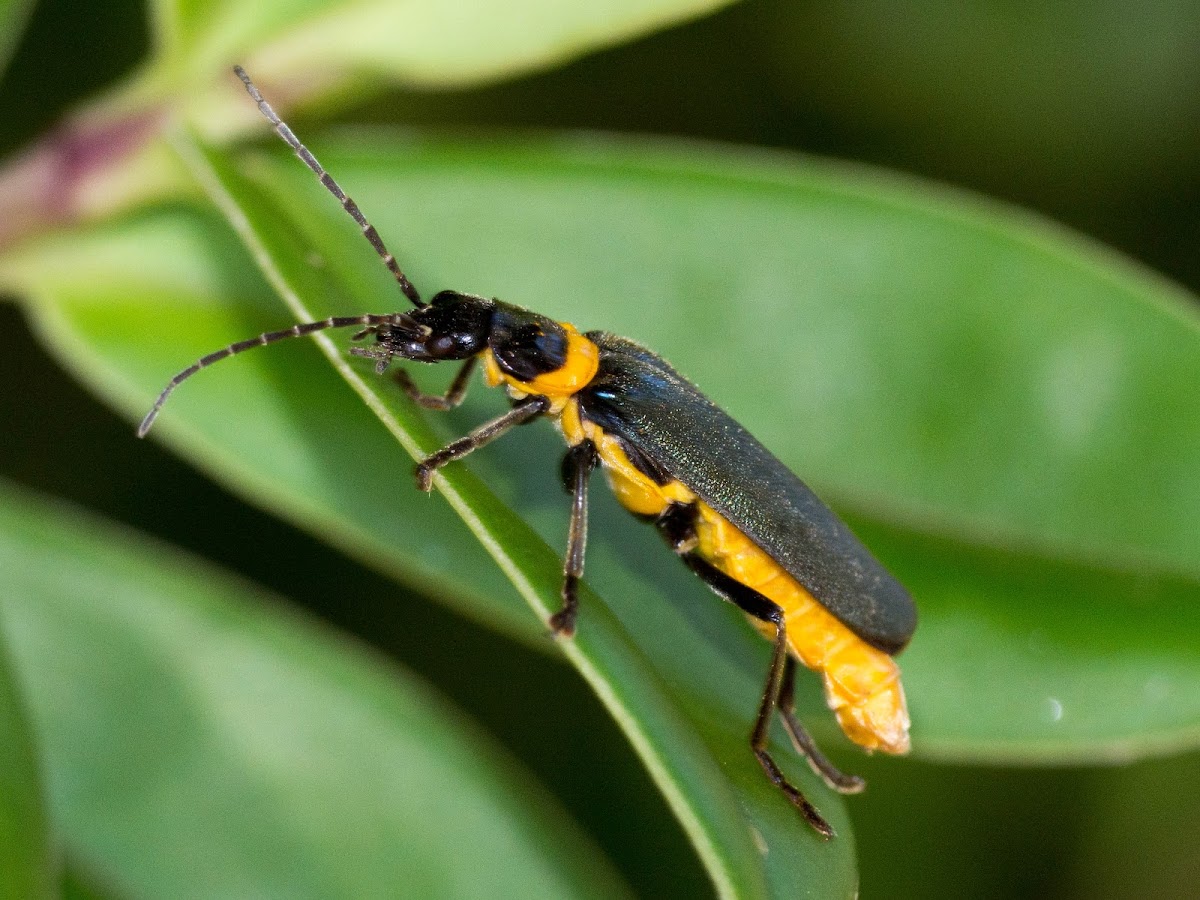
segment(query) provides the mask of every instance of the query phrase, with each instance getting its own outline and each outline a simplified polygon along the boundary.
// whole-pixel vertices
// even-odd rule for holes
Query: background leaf
[[[663,693],[646,660],[657,647],[653,639],[634,647],[624,630],[584,595],[580,605],[592,607],[580,616],[576,639],[557,643],[608,706],[680,818],[721,893],[758,894],[764,873],[775,895],[801,890],[814,896],[853,893],[852,844],[847,838],[823,845],[791,807],[762,780],[747,751],[745,734],[736,717],[714,727],[714,719]],[[324,316],[309,309],[306,297],[321,303],[367,290],[370,282],[355,277],[336,263],[314,263],[333,236],[317,229],[306,244],[301,227],[286,224],[286,216],[218,154],[204,152],[181,140],[181,150],[212,197],[225,212],[294,314],[307,321]],[[560,605],[561,561],[478,480],[461,471],[448,470],[435,478],[440,493],[465,521],[544,623]],[[445,443],[432,434],[415,405],[378,390],[379,378],[361,378],[326,335],[318,340],[338,369],[410,454],[417,458]],[[761,694],[762,670],[747,683],[725,682],[691,698],[705,705],[723,701],[750,705]],[[755,802],[743,802],[740,817],[729,800],[748,776],[758,779]],[[688,648],[686,633],[674,632],[675,653],[698,661],[705,647]],[[741,762],[721,774],[712,768],[713,758]],[[675,686],[681,691],[696,688],[685,680]],[[686,726],[678,713],[692,714]]]
[[[1189,648],[1198,631],[1186,502],[1200,485],[1196,456],[1182,452],[1200,424],[1190,372],[1200,369],[1195,325],[1171,289],[1091,247],[1080,251],[1045,227],[961,201],[933,203],[908,188],[770,161],[751,165],[714,154],[669,153],[611,146],[488,147],[378,140],[321,145],[327,163],[366,204],[418,283],[492,293],[588,326],[600,323],[662,349],[829,498],[839,499],[881,555],[914,589],[923,613],[919,635],[903,662],[914,714],[916,751],[957,759],[1047,761],[1121,758],[1196,744],[1200,714],[1200,670]],[[284,155],[253,166],[321,257],[318,315],[393,305],[394,286],[308,173]],[[688,694],[698,694],[691,650],[662,648],[660,634],[705,633],[692,600],[667,624],[647,594],[704,593],[669,574],[673,560],[617,562],[633,550],[623,545],[611,564],[642,584],[603,591],[661,669]],[[123,334],[122,343],[102,349],[105,371],[143,382],[143,409],[153,380],[137,357],[176,344],[159,374],[260,325],[202,335],[182,352],[183,322],[143,313],[98,328]],[[474,464],[526,508],[549,541],[561,542],[561,505],[547,478],[519,477],[535,453],[554,458],[553,443],[519,436],[488,449]],[[232,398],[264,390],[241,384],[204,402],[190,383],[163,422],[195,405],[208,408],[210,436],[254,434],[252,424],[231,429]],[[289,428],[312,431],[313,398],[292,393],[293,377],[273,377],[305,411]],[[755,651],[732,643],[714,650],[751,676]],[[488,413],[478,404],[451,418],[441,433],[458,434]],[[205,373],[224,385],[284,362],[256,359],[240,372]],[[73,335],[74,303],[59,305],[47,334]],[[594,540],[590,580],[600,581],[611,537]],[[41,268],[94,284],[96,276],[45,261]],[[268,455],[283,469],[283,437],[271,431]],[[401,568],[411,539],[387,541]],[[1023,471],[1019,504],[1002,488]],[[345,502],[363,533],[362,503]],[[326,481],[348,491],[341,466]],[[1124,473],[1121,489],[1103,489],[1117,470]],[[85,343],[69,354],[78,363],[90,357]],[[951,272],[928,262],[954,259]]]
[[[628,0],[591,4],[566,4],[537,0],[503,3],[487,0],[450,4],[431,2],[348,2],[344,0],[277,0],[256,4],[226,4],[219,6],[182,0],[160,0],[153,4],[163,61],[186,80],[223,69],[239,61],[271,78],[302,73],[316,83],[334,81],[347,74],[443,86],[498,78],[556,62],[719,8],[730,0]]]
[[[23,33],[26,22],[34,4],[34,0],[0,0],[0,75],[2,75]]]
[[[714,10],[730,0],[618,0],[604,4],[567,5],[539,0],[508,3],[480,0],[467,4],[339,0],[281,0],[252,4],[160,0],[150,5],[152,36],[145,63],[99,98],[70,116],[0,168],[0,204],[8,209],[0,221],[0,249],[56,227],[97,220],[143,203],[187,193],[190,186],[161,139],[164,127],[180,118],[200,123],[213,139],[225,139],[258,121],[256,110],[228,90],[234,63],[245,63],[284,111],[297,103],[373,95],[390,83],[443,87],[493,80],[550,65]]]
[[[1074,4],[1036,15],[1014,8],[967,9],[938,3],[917,14],[883,2],[818,10],[774,0],[757,0],[558,69],[504,84],[427,94],[393,89],[364,108],[307,109],[357,121],[582,128],[716,137],[741,144],[795,147],[932,175],[1029,204],[1128,251],[1196,288],[1197,168],[1193,165],[1198,58],[1187,50],[1198,15],[1175,4],[1146,7],[1131,19],[1118,4]],[[131,403],[122,421],[78,389],[37,346],[17,311],[0,306],[0,419],[7,423],[0,468],[26,483],[98,508],[234,566],[418,668],[524,759],[601,841],[642,895],[697,896],[703,875],[599,704],[544,657],[423,603],[396,603],[396,589],[303,534],[250,509],[149,443],[130,442]],[[1200,836],[1195,804],[1197,754],[1116,767],[1079,766],[1078,759],[1125,756],[1119,738],[1101,754],[1089,738],[1080,756],[1064,743],[1041,741],[1049,760],[1077,760],[1071,768],[1023,769],[846,758],[844,764],[869,776],[871,790],[852,801],[865,893],[902,897],[1122,897],[1130,894],[1191,897]],[[1074,683],[1097,706],[1115,682],[1136,688],[1122,673],[1142,668],[1151,689],[1172,658],[1144,650],[1165,637],[1138,615],[1133,590],[1164,598],[1160,564],[1122,556],[1075,569],[1071,554],[1044,544],[986,549],[973,528],[965,536],[966,563],[954,554],[935,560],[999,576],[1037,666],[1089,639],[1090,631],[1053,628],[1062,591],[1109,586],[1097,617],[1109,614],[1108,596],[1132,612],[1117,619],[1140,632],[1089,669],[1097,689]],[[131,66],[147,48],[139,0],[90,3],[42,0],[0,92],[0,140],[7,149],[29,140],[64,108]],[[1005,717],[982,717],[997,694],[971,694],[958,701],[982,726],[1020,729],[1054,711],[1051,693],[1031,696],[1014,718],[1008,697],[1024,697],[1025,671],[996,668],[995,654],[953,644],[981,631],[964,619],[947,631],[952,669],[972,668],[976,654],[997,680]],[[625,566],[633,561],[675,598],[696,587],[598,489],[599,523]],[[220,127],[264,128],[221,71],[180,86]],[[527,430],[512,457],[502,445],[472,464],[488,476],[562,450],[555,437]],[[540,530],[560,542],[562,495],[524,489],[532,474],[512,489],[523,508],[551,520]],[[937,550],[883,524],[854,520],[873,546],[920,555]],[[307,67],[268,86],[280,107],[328,87]],[[41,216],[62,213],[76,169],[68,169],[32,207]],[[152,166],[124,167],[143,195],[160,196],[165,186]],[[1170,748],[1180,731],[1171,727],[1137,741],[1136,753]],[[1020,492],[1043,472],[1016,468],[994,490]],[[592,552],[588,572],[605,589],[616,585]],[[1011,566],[1052,579],[1043,591],[1006,570]],[[922,658],[911,653],[903,662],[911,685]],[[367,76],[354,91],[381,89],[387,80]],[[292,122],[305,138],[318,133],[314,120]],[[923,597],[922,640],[929,641],[929,597]],[[1139,707],[1141,696],[1134,689],[1112,695]],[[720,622],[718,640],[727,641],[737,623]],[[610,324],[592,310],[582,324]],[[1117,490],[1128,471],[1111,468]],[[696,594],[697,611],[712,600]]]
[[[43,788],[35,742],[19,686],[14,679],[1,626],[0,628],[0,897],[16,900],[53,897],[57,878],[56,865],[44,807]]]
[[[74,853],[131,896],[210,897],[220,895],[356,896],[446,891],[457,896],[613,896],[624,891],[607,863],[535,783],[424,685],[185,557],[152,546],[70,509],[45,506],[6,488],[0,496],[0,590],[6,627],[45,748],[55,822]]]

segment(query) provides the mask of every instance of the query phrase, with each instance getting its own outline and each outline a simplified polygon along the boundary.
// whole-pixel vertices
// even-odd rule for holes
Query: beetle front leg
[[[418,489],[427,492],[431,490],[433,474],[440,468],[450,462],[460,459],[499,437],[514,427],[525,423],[545,413],[550,407],[549,398],[532,395],[518,402],[509,412],[478,427],[466,435],[423,459],[416,467],[415,476]]]
[[[444,395],[433,395],[423,393],[405,369],[397,369],[393,375],[394,379],[411,399],[422,407],[444,411],[452,409],[461,404],[469,385],[469,381],[477,362],[477,357],[469,357],[460,368]]]

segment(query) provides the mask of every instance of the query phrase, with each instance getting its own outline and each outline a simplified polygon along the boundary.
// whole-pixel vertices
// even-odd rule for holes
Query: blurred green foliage
[[[1106,2],[1062,4],[1035,14],[1023,3],[910,5],[888,2],[822,4],[751,0],[717,14],[510,81],[434,92],[384,81],[315,98],[292,122],[306,137],[326,119],[476,130],[490,127],[581,128],[697,137],[831,154],[943,179],[1042,210],[1127,252],[1194,288],[1200,285],[1195,249],[1200,232],[1200,58],[1195,57],[1200,15],[1190,4],[1155,3],[1137,9]],[[398,600],[396,586],[299,531],[255,511],[151,444],[132,442],[129,421],[98,405],[41,353],[15,309],[0,308],[0,420],[6,424],[0,474],[45,492],[69,498],[197,552],[274,589],[388,652],[424,676],[507,745],[593,836],[639,894],[694,897],[710,888],[679,827],[604,710],[571,672],[536,652],[425,602]],[[846,766],[869,776],[871,789],[850,802],[864,894],[900,897],[1190,897],[1200,841],[1200,814],[1188,800],[1200,787],[1195,755],[1110,768],[1000,769],[845,757]],[[36,6],[0,89],[0,148],[12,151],[145,57],[153,31],[138,3],[74,4],[49,0]],[[1165,510],[1191,476],[1103,469],[1106,445],[1080,457],[1095,473],[1094,508],[1046,501],[1030,513],[1035,533],[1054,535],[1064,519],[1115,540],[1124,525],[1134,535],[1128,546],[1194,591],[1197,507],[1180,501],[1174,519],[1130,523],[1128,516],[1104,517],[1107,502],[1129,510],[1146,494]],[[1112,578],[1096,577],[1096,591],[1158,597],[1127,567],[1136,554],[1115,561]],[[1160,416],[1179,444],[1161,458],[1194,465],[1186,440],[1190,407],[1163,406]],[[977,508],[1020,510],[1023,473],[983,483],[1012,486]],[[1063,388],[1066,407],[1092,386],[1087,345]],[[1148,621],[1169,644],[1173,624],[1185,635],[1194,611],[1187,605]],[[635,556],[648,536],[611,515],[600,526],[634,532],[620,543]],[[1056,570],[1032,584],[1078,590],[1076,574]],[[693,360],[687,369],[716,394],[722,367],[702,376]],[[1033,617],[1050,600],[1019,585]],[[610,325],[603,313],[572,312],[581,325]],[[1026,440],[1001,418],[1001,442]],[[1140,331],[1149,360],[1164,346]],[[0,11],[17,31],[20,3]],[[981,653],[964,639],[963,668]],[[1008,560],[982,559],[978,565],[1004,571]],[[380,472],[377,478],[406,484],[404,473]],[[957,697],[967,711],[984,699]],[[500,292],[503,285],[461,285]],[[1084,316],[1092,294],[1077,300]]]

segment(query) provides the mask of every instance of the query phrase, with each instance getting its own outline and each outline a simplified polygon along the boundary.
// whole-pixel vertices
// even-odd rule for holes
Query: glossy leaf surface
[[[625,891],[606,861],[533,781],[427,686],[218,572],[67,507],[46,504],[6,489],[0,492],[0,609],[44,749],[55,824],[74,855],[126,896],[375,896],[396,895],[608,897]]]
[[[1200,499],[1200,413],[1193,385],[1200,370],[1196,322],[1174,288],[1106,253],[1013,212],[923,188],[793,160],[617,144],[465,145],[360,135],[315,147],[380,228],[414,281],[428,293],[444,286],[498,296],[588,327],[603,327],[645,341],[690,375],[838,508],[917,596],[923,623],[902,661],[913,713],[915,752],[963,761],[1055,762],[1120,759],[1195,745],[1200,735],[1200,665],[1190,650],[1199,635],[1195,510]],[[408,462],[381,445],[373,489],[386,491],[387,524],[349,497],[362,484],[328,459],[371,439],[369,420],[347,431],[353,395],[303,393],[319,376],[309,347],[279,347],[223,366],[182,389],[159,426],[203,464],[264,494],[294,456],[313,466],[318,485],[341,500],[314,528],[330,535],[406,533],[409,539],[380,539],[376,565],[435,577],[434,553],[453,554],[451,591],[481,619],[522,621],[512,593],[481,590],[488,562],[422,531],[440,502],[419,497],[417,519],[403,523]],[[189,222],[208,283],[221,268],[251,282],[208,217],[173,207],[110,227],[66,270],[63,247],[41,246],[9,270],[40,293],[39,321],[72,362],[137,416],[168,373],[205,351],[280,323],[268,313],[240,323],[221,307],[240,291],[190,296],[174,273],[148,291],[129,263],[152,234]],[[759,792],[762,778],[740,749],[767,648],[686,574],[653,539],[600,500],[589,558],[589,577],[705,740],[737,760],[737,790]],[[297,162],[280,154],[246,161],[257,188],[226,172],[251,236],[316,316],[401,308],[400,298],[355,230]],[[562,447],[531,427],[468,463],[560,548],[566,515],[549,466]],[[492,540],[534,586],[543,614],[556,601],[557,561],[532,545],[465,473],[447,476]],[[455,434],[501,408],[484,397],[440,421],[414,410],[382,384],[383,417],[426,449]],[[573,660],[624,711],[649,697],[595,641],[603,620],[589,603]],[[293,515],[312,492],[287,486],[269,489]],[[115,247],[127,254],[125,267],[102,262]]]
[[[36,743],[21,689],[10,662],[3,620],[0,615],[0,897],[15,900],[52,897],[58,874],[51,842]]]
[[[564,4],[547,0],[474,0],[450,4],[427,0],[403,3],[338,0],[274,0],[252,4],[214,4],[189,0],[159,0],[152,4],[158,38],[161,69],[175,77],[202,77],[238,61],[269,78],[289,77],[304,93],[309,87],[351,76],[360,91],[387,80],[442,87],[495,79],[546,66],[698,16],[725,5],[730,0],[613,0],[605,3]]]

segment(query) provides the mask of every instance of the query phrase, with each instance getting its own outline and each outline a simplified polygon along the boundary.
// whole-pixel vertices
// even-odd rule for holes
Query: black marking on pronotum
[[[797,658],[824,675],[829,699],[847,735],[867,747],[900,754],[908,749],[908,719],[898,672],[890,657],[905,647],[916,627],[915,605],[904,589],[815,494],[749,433],[656,354],[627,339],[599,331],[580,334],[573,326],[494,299],[444,289],[425,304],[360,210],[276,114],[240,67],[236,75],[278,133],[356,222],[413,307],[405,312],[336,317],[267,333],[204,356],[170,380],[139,427],[139,437],[147,432],[174,388],[212,363],[256,347],[333,328],[358,327],[354,340],[373,337],[372,345],[353,347],[352,354],[372,359],[381,374],[395,358],[418,362],[459,361],[460,367],[444,395],[424,395],[403,370],[395,378],[409,397],[427,409],[448,409],[461,403],[472,371],[481,364],[488,384],[507,388],[513,408],[418,462],[417,487],[430,491],[436,471],[517,427],[540,417],[556,418],[570,447],[562,463],[562,483],[572,500],[560,608],[549,620],[553,633],[566,637],[574,632],[586,547],[589,477],[600,466],[627,509],[654,524],[671,549],[713,592],[746,612],[772,641],[773,653],[750,739],[751,749],[766,774],[822,837],[834,834],[827,821],[788,779],[769,751],[769,726],[777,711],[795,748],[832,789],[849,794],[862,789],[862,780],[842,774],[817,748],[794,715],[792,697]]]

